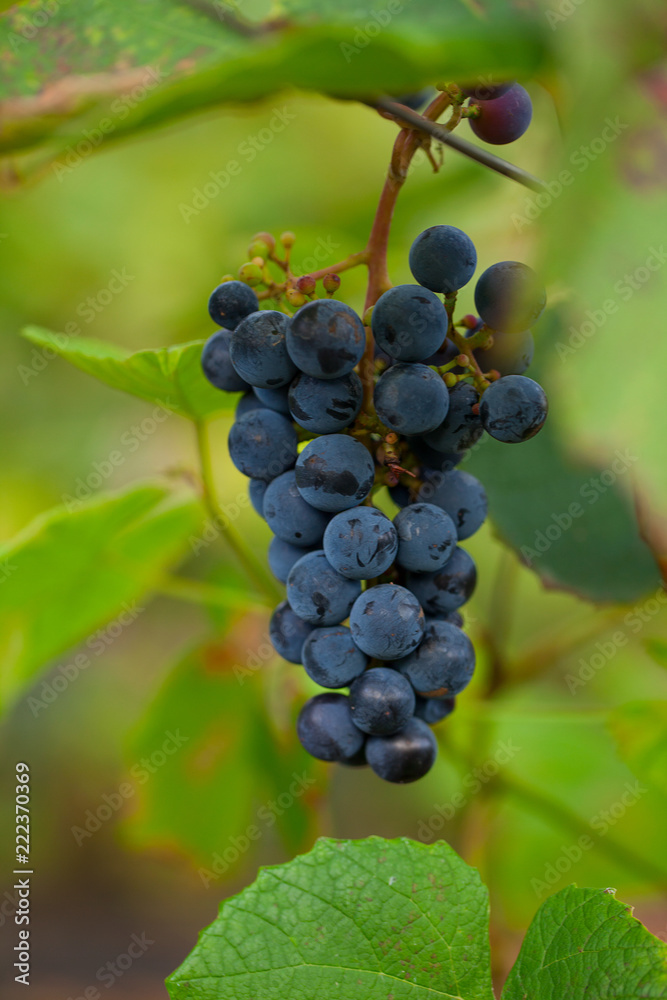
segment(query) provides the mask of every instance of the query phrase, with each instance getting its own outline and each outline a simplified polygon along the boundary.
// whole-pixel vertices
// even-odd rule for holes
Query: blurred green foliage
[[[176,414],[158,423],[144,400],[170,393],[174,368],[161,361],[211,333],[206,298],[221,276],[243,264],[254,231],[296,231],[295,263],[308,271],[364,246],[396,128],[359,104],[275,87],[286,81],[277,71],[256,81],[264,100],[210,112],[207,117],[53,164],[52,155],[77,142],[92,119],[48,122],[49,142],[30,163],[18,157],[4,176],[29,175],[28,183],[11,185],[0,209],[0,314],[5,348],[0,404],[6,426],[0,520],[7,558],[0,586],[4,697],[19,699],[3,725],[3,754],[39,759],[54,779],[40,806],[44,823],[57,821],[65,833],[41,848],[53,868],[71,845],[67,829],[126,773],[166,730],[202,723],[192,748],[137,788],[119,826],[124,846],[169,848],[170,869],[192,873],[212,864],[302,766],[290,732],[295,708],[311,689],[298,669],[261,655],[268,619],[264,600],[198,502],[198,466],[193,425]],[[448,151],[437,176],[420,154],[399,200],[388,258],[393,281],[410,281],[406,249],[423,227],[445,221],[468,231],[479,250],[479,270],[502,258],[524,260],[543,268],[553,309],[536,329],[536,369],[550,396],[549,431],[515,453],[485,445],[469,462],[490,488],[492,521],[469,544],[481,578],[466,621],[481,660],[475,680],[442,730],[442,752],[434,771],[414,788],[387,788],[363,771],[342,771],[330,780],[318,767],[316,793],[299,799],[276,824],[216,878],[217,895],[261,861],[310,846],[318,829],[348,837],[375,833],[447,840],[480,869],[492,895],[496,944],[511,951],[514,929],[525,926],[541,897],[569,882],[617,886],[624,898],[651,897],[667,883],[663,840],[667,614],[658,574],[639,531],[661,558],[666,489],[663,386],[667,347],[659,326],[665,305],[663,232],[667,130],[664,60],[656,42],[665,12],[651,2],[613,4],[587,0],[566,17],[547,4],[537,11],[540,41],[522,75],[534,101],[534,124],[506,155],[550,184],[539,196]],[[369,43],[355,61],[355,73],[406,87],[432,81],[433,66],[450,50],[434,48],[420,66],[429,33],[412,24],[404,42]],[[220,502],[244,546],[263,559],[269,531],[245,503],[245,482],[225,454],[230,415],[223,413],[211,424],[213,465]],[[32,707],[96,630],[113,620],[122,601],[140,597],[146,611],[38,712]],[[123,349],[95,381],[55,356],[77,350],[78,337]],[[200,83],[220,82],[202,72],[136,110],[177,113],[181,87],[188,110]],[[44,333],[22,340],[18,331],[32,325],[69,335],[65,349],[45,354]],[[528,570],[506,546],[531,544],[541,532],[550,544]],[[364,275],[344,274],[340,297],[361,308]],[[134,516],[152,527],[120,565]],[[141,359],[141,374],[122,384],[142,400],[112,390],[133,359]],[[71,518],[34,519],[69,499],[80,501]],[[580,504],[586,515],[555,531],[571,502]],[[462,312],[473,311],[471,286],[459,295]],[[137,502],[155,497],[155,512],[136,513]],[[470,43],[461,59],[491,58]],[[116,534],[114,512],[128,506],[127,518]],[[594,503],[581,492],[594,477]]]

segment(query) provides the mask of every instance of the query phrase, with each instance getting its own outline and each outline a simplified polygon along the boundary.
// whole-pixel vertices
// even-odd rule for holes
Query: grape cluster
[[[530,327],[545,307],[545,294],[531,269],[517,261],[494,264],[479,277],[474,291],[478,315],[453,321],[456,292],[471,280],[478,260],[472,240],[456,227],[439,225],[420,233],[410,249],[409,266],[417,283],[396,286],[385,292],[363,318],[331,295],[340,282],[328,281],[326,298],[315,298],[316,283],[300,280],[302,304],[292,316],[275,291],[278,309],[260,309],[257,294],[245,280],[226,280],[212,292],[209,313],[221,328],[205,344],[202,368],[213,386],[240,393],[228,446],[233,464],[249,478],[250,501],[274,534],[267,554],[271,571],[286,587],[286,597],[273,612],[269,632],[276,651],[326,690],[304,704],[297,722],[299,741],[316,758],[349,766],[369,765],[381,778],[400,784],[425,776],[436,758],[437,743],[430,727],[447,717],[474,674],[475,653],[459,610],[470,598],[476,586],[476,566],[461,544],[478,530],[487,516],[487,498],[481,482],[457,466],[485,432],[501,442],[516,443],[534,436],[547,418],[547,401],[541,386],[523,374],[534,352]],[[376,503],[398,512],[391,519]]]

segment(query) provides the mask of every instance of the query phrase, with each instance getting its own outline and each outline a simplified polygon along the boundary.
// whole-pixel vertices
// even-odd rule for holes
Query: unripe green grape
[[[261,284],[263,280],[263,275],[262,268],[255,263],[249,262],[241,266],[238,273],[239,279],[251,287]]]
[[[286,231],[281,234],[280,238],[280,242],[284,248],[291,249],[296,241],[296,237],[294,233],[290,231]]]
[[[258,232],[252,238],[248,248],[248,254],[250,258],[260,256],[264,259],[270,256],[275,248],[275,239],[269,232]]]
[[[341,282],[340,277],[336,274],[328,274],[323,279],[323,285],[326,292],[330,294],[334,294],[339,289]]]
[[[306,296],[295,287],[286,289],[285,296],[287,300],[291,305],[299,307],[303,305],[306,301]]]

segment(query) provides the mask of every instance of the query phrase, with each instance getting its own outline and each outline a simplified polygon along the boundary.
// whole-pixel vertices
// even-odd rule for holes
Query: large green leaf
[[[287,997],[380,1000],[409,1000],[437,996],[454,1000],[492,1000],[487,893],[478,875],[443,841],[429,846],[406,839],[389,841],[374,837],[358,841],[320,840],[310,853],[282,866],[262,869],[253,885],[223,903],[218,919],[202,933],[192,953],[166,983],[172,1000],[252,1000],[283,1000]],[[631,916],[630,908],[614,900],[613,890],[580,889],[572,885],[548,899],[536,914],[502,995],[503,1000],[630,1000],[667,997],[667,947]]]
[[[78,502],[73,510],[61,505],[41,515],[15,538],[0,548],[3,581],[0,587],[0,703],[9,703],[48,661],[87,638],[89,650],[94,650],[95,630],[122,613],[122,621],[133,621],[142,610],[135,604],[180,555],[190,534],[194,533],[201,521],[201,508],[193,499],[175,497],[163,485],[143,484],[115,494],[101,494],[94,499]]]
[[[362,10],[356,0],[291,0],[275,5],[271,16],[261,24],[249,25],[232,15],[232,5],[146,0],[119,10],[96,0],[71,0],[42,25],[29,42],[26,37],[40,12],[38,0],[14,4],[0,19],[0,53],[5,79],[0,149],[23,148],[50,138],[52,152],[76,161],[104,143],[139,129],[222,103],[258,99],[292,86],[341,96],[370,95],[388,91],[401,93],[441,79],[477,78],[481,74],[519,75],[531,73],[545,61],[545,23],[530,19],[497,0],[481,9],[462,3],[433,4],[430,0],[411,0],[410,4],[373,0]]]
[[[236,397],[214,388],[203,375],[200,362],[204,340],[169,347],[144,350],[132,353],[114,345],[90,339],[66,336],[35,327],[28,327],[23,332],[24,336],[39,347],[54,352],[77,367],[108,385],[156,404],[165,413],[174,412],[194,420],[201,419],[230,408]]]
[[[404,839],[391,842],[374,837],[359,841],[319,840],[311,852],[285,865],[262,870],[254,884],[223,904],[219,917],[201,936],[192,954],[167,982],[172,1000],[238,1000],[261,996],[262,1000],[283,1000],[287,997],[380,1000],[411,1000],[436,996],[492,1000],[488,935],[488,897],[477,872],[465,864],[444,842],[429,847]]]
[[[503,989],[502,1000],[584,1000],[632,1000],[667,997],[667,945],[649,933],[641,923],[632,917],[631,908],[617,901],[612,889],[599,890],[570,886],[551,897],[543,904],[530,925],[517,960]]]
[[[298,744],[292,718],[284,735],[273,732],[262,701],[261,673],[275,657],[264,634],[254,654],[247,646],[252,637],[241,621],[238,631],[227,634],[223,643],[193,650],[170,674],[133,735],[128,755],[131,762],[147,758],[160,746],[167,732],[180,732],[183,748],[141,788],[141,807],[127,828],[131,839],[142,846],[166,846],[195,857],[204,886],[225,879],[267,833],[277,827],[290,850],[300,849],[313,834],[313,801],[318,783],[313,776],[322,769]]]

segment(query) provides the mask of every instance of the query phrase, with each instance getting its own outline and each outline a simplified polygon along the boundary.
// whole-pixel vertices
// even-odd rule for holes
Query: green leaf
[[[84,640],[94,654],[95,631],[121,613],[133,620],[143,610],[135,605],[174,560],[179,559],[187,539],[201,523],[201,509],[195,501],[174,496],[162,485],[139,485],[115,494],[102,494],[91,500],[75,501],[73,509],[60,506],[41,515],[11,541],[0,547],[0,564],[3,568],[3,582],[0,588],[0,703],[9,703],[51,659]]]
[[[358,841],[319,840],[311,852],[287,864],[261,870],[255,883],[237,896],[224,902],[218,919],[203,932],[193,952],[167,982],[171,1000],[208,1000],[220,996],[228,1000],[283,1000],[287,997],[321,997],[408,1000],[438,996],[468,1000],[492,1000],[488,930],[488,896],[476,871],[465,864],[445,842],[428,847],[406,839],[390,841],[374,837]]]
[[[517,960],[509,976],[502,994],[502,1000],[579,1000],[585,998],[600,1000],[632,1000],[667,997],[667,945],[649,933],[641,923],[632,917],[631,908],[617,901],[612,889],[599,890],[570,886],[545,901],[530,925]]]
[[[558,433],[559,395],[553,395],[550,415],[539,435],[517,447],[485,437],[464,467],[482,480],[489,498],[489,515],[499,535],[549,587],[571,591],[593,602],[630,602],[658,588],[660,581],[659,571],[647,545],[642,541],[630,494],[630,483],[635,463],[634,453],[622,448],[609,455],[606,467],[574,457],[567,452]],[[549,388],[549,369],[552,364],[552,340],[563,333],[556,313],[545,318],[539,331],[539,351],[529,374]]]
[[[223,643],[195,649],[173,669],[132,736],[128,754],[129,764],[151,756],[160,746],[167,732],[179,732],[184,742],[168,765],[155,771],[141,789],[141,807],[126,829],[134,844],[173,848],[196,859],[204,886],[224,881],[267,832],[277,826],[290,850],[300,849],[312,838],[314,817],[311,806],[316,784],[313,775],[322,768],[300,748],[291,717],[284,735],[273,731],[262,700],[261,671],[276,657],[265,638],[251,658],[248,644],[254,642],[243,619],[237,632],[228,632]]]
[[[637,701],[620,706],[612,711],[609,718],[609,727],[616,742],[620,756],[632,771],[643,780],[667,794],[667,701],[658,700],[654,701]]]
[[[163,348],[150,349],[131,353],[115,345],[89,339],[58,334],[36,327],[28,327],[23,332],[24,336],[39,347],[53,351],[75,366],[110,386],[148,401],[169,412],[174,412],[194,420],[198,420],[229,409],[237,397],[214,388],[203,375],[200,362],[204,340]]]
[[[53,153],[77,158],[133,131],[226,103],[259,99],[291,87],[321,91],[337,97],[409,91],[444,78],[461,80],[491,73],[506,77],[530,74],[545,63],[547,47],[544,21],[523,16],[499,1],[485,5],[485,12],[462,3],[434,4],[429,0],[412,0],[395,8],[384,0],[371,0],[362,11],[357,0],[290,0],[275,7],[270,20],[254,25],[232,16],[231,6],[210,4],[208,16],[194,4],[147,0],[123,10],[122,23],[114,6],[89,0],[70,0],[27,41],[38,0],[15,4],[0,20],[0,44],[5,83],[0,144],[7,151],[49,141]],[[88,132],[86,153],[77,153],[77,145],[85,140]]]

